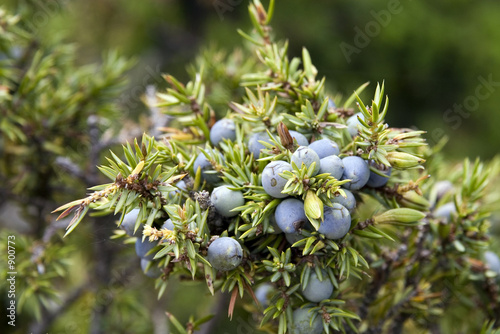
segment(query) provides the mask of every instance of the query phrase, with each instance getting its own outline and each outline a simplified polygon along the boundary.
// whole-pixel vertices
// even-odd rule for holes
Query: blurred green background
[[[372,96],[376,82],[384,81],[390,100],[388,123],[394,127],[415,127],[429,131],[427,137],[432,145],[444,136],[450,137],[444,153],[453,160],[461,160],[466,156],[488,159],[497,154],[500,141],[500,132],[496,128],[500,123],[500,2],[491,0],[396,1],[392,0],[326,1],[277,0],[275,16],[272,22],[276,39],[289,39],[291,56],[300,56],[303,46],[308,49],[320,75],[326,76],[329,92],[348,95],[364,82],[372,82],[364,98]],[[163,85],[159,73],[169,73],[186,82],[187,78],[186,68],[204,48],[215,46],[230,51],[245,44],[235,29],[249,30],[250,24],[247,13],[247,1],[236,0],[3,0],[9,7],[22,9],[26,3],[37,8],[31,18],[32,28],[42,39],[57,39],[77,45],[80,65],[101,61],[104,50],[117,49],[121,54],[137,59],[137,65],[129,72],[130,84],[120,100],[124,116],[134,118],[147,109],[139,102],[148,84]],[[119,314],[114,318],[123,323],[121,333],[149,332],[162,326],[148,324],[146,313],[136,304],[136,300],[146,300],[147,308],[159,310],[151,318],[162,318],[165,309],[171,310],[184,323],[192,311],[199,316],[206,315],[206,304],[201,303],[199,296],[207,294],[203,285],[171,283],[167,291],[167,297],[156,303],[152,280],[143,279],[136,262],[135,274],[124,275],[128,281],[110,284],[107,289],[124,313],[132,309],[146,319],[140,324]],[[82,317],[80,310],[86,310],[96,301],[90,296],[80,300],[54,326],[55,332],[88,333],[89,316]],[[111,246],[122,251],[115,260],[116,272],[129,270],[134,247],[126,249],[118,241]],[[72,237],[76,247],[84,250],[95,233],[90,226],[82,227],[79,234],[83,240]],[[240,333],[255,333],[249,325],[254,321],[235,314]],[[80,271],[76,270],[69,279],[76,282],[91,260],[82,258]],[[226,318],[224,309],[219,312],[224,322]],[[216,332],[225,333],[221,323]],[[102,295],[103,304],[112,303]],[[134,286],[127,292],[122,286]],[[95,240],[91,242],[114,242],[107,240]],[[229,334],[234,323],[226,329]]]
[[[478,2],[469,0],[415,1],[404,0],[330,1],[277,0],[276,12],[272,23],[276,38],[290,40],[290,55],[299,55],[303,46],[307,47],[320,74],[326,76],[330,91],[349,94],[362,83],[371,81],[370,96],[376,82],[384,81],[391,101],[388,122],[391,126],[404,127],[415,126],[428,131],[428,139],[433,144],[446,134],[450,139],[445,151],[449,156],[458,159],[467,156],[489,158],[498,152],[500,132],[495,129],[500,120],[500,2],[491,0]],[[35,1],[46,17],[32,19],[42,35],[58,35],[66,41],[78,43],[82,64],[98,59],[104,50],[117,49],[124,55],[136,57],[139,61],[132,74],[131,99],[137,101],[144,83],[159,84],[158,72],[169,73],[182,79],[187,78],[185,66],[192,61],[199,50],[211,45],[230,50],[243,43],[235,29],[250,27],[246,2],[242,0],[153,0],[144,1],[122,0]],[[128,112],[139,110],[139,103],[127,103]],[[65,11],[57,10],[64,5]]]

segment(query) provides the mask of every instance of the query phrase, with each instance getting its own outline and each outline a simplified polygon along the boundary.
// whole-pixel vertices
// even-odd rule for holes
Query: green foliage
[[[50,307],[51,303],[60,299],[60,294],[57,287],[60,283],[67,275],[71,257],[74,252],[74,248],[68,245],[64,245],[60,239],[45,243],[26,236],[11,237],[14,235],[13,231],[4,230],[0,235],[0,240],[4,246],[10,245],[14,251],[13,263],[11,265],[6,261],[2,261],[0,268],[2,271],[1,281],[4,282],[11,277],[9,272],[14,272],[17,307],[18,312],[34,315],[36,319],[40,320],[42,316],[42,309],[45,307]]]
[[[100,232],[95,232],[75,238],[70,242],[62,242],[61,228],[67,226],[67,221],[56,222],[50,213],[58,203],[69,201],[82,193],[80,187],[101,181],[95,172],[85,173],[99,162],[100,153],[119,141],[123,134],[116,121],[120,116],[117,99],[127,83],[124,74],[134,63],[115,52],[106,52],[101,63],[83,65],[79,63],[79,51],[75,45],[65,44],[57,37],[44,35],[40,30],[33,30],[33,18],[41,14],[38,2],[20,2],[15,15],[4,7],[0,8],[0,221],[2,227],[1,242],[7,247],[8,236],[15,237],[15,260],[16,310],[17,318],[15,330],[19,332],[47,332],[50,325],[58,331],[76,330],[73,325],[80,328],[91,327],[85,320],[71,319],[70,315],[92,314],[103,302],[95,295],[104,293],[96,283],[102,278],[94,270],[92,253],[97,247],[94,239]],[[7,293],[8,289],[6,260],[1,262],[2,280],[0,287],[4,301],[8,304]],[[128,309],[128,315],[145,311],[143,306]],[[120,293],[124,300],[131,297],[130,291]],[[87,221],[95,223],[100,219],[94,217]],[[70,319],[64,326],[56,322]],[[116,289],[109,288],[107,293],[114,294]],[[78,304],[78,311],[71,307]]]
[[[83,161],[81,154],[90,153],[89,118],[98,117],[102,125],[108,126],[119,115],[115,98],[126,82],[122,74],[131,67],[132,62],[121,57],[115,51],[106,54],[102,65],[75,66],[77,53],[74,45],[59,45],[39,40],[34,34],[22,28],[23,22],[19,16],[12,16],[3,9],[0,13],[0,21],[4,31],[0,40],[0,50],[8,57],[0,62],[0,110],[2,117],[0,124],[0,131],[6,156],[2,161],[2,168],[6,177],[21,176],[13,181],[8,181],[14,192],[33,193],[40,184],[48,181],[58,171],[54,162],[57,156],[66,156]],[[42,166],[37,174],[24,172],[30,166]],[[114,130],[110,128],[109,133]]]
[[[428,196],[420,187],[428,177],[421,164],[430,152],[421,136],[425,132],[390,128],[385,122],[389,101],[384,95],[384,84],[377,86],[371,105],[367,107],[358,95],[365,85],[357,89],[341,108],[328,108],[328,96],[325,91],[325,79],[316,80],[317,71],[307,50],[303,50],[302,59],[287,57],[287,43],[274,42],[268,26],[274,3],[267,10],[256,0],[248,7],[254,31],[240,34],[252,43],[258,63],[234,81],[245,87],[245,95],[226,103],[232,110],[225,115],[237,122],[235,142],[226,139],[219,149],[208,144],[210,127],[215,122],[216,114],[210,104],[210,91],[204,83],[204,61],[188,84],[184,85],[171,76],[164,76],[171,87],[157,96],[165,113],[174,116],[178,129],[168,128],[163,142],[143,135],[142,148],[137,144],[124,146],[125,162],[112,152],[108,166],[99,167],[114,183],[93,187],[94,193],[84,199],[61,206],[64,216],[75,209],[75,216],[68,233],[79,223],[89,208],[124,214],[134,208],[141,208],[137,223],[145,223],[144,236],[161,242],[161,249],[155,254],[165,272],[158,282],[166,281],[169,277],[186,274],[197,280],[205,280],[211,293],[218,289],[232,293],[229,314],[233,314],[237,294],[243,297],[246,291],[250,293],[255,282],[271,281],[277,290],[263,316],[261,326],[272,326],[277,333],[287,333],[294,308],[306,306],[298,288],[307,286],[311,269],[321,278],[324,270],[335,287],[333,298],[313,306],[313,317],[321,317],[325,331],[357,332],[366,330],[398,332],[405,326],[428,328],[443,312],[454,312],[454,297],[467,304],[482,288],[483,314],[471,327],[476,329],[498,309],[498,296],[488,286],[493,283],[484,267],[471,268],[487,246],[487,214],[480,210],[489,177],[479,160],[472,166],[465,161],[461,191],[454,196],[457,212],[448,222],[432,215],[437,203],[430,204]],[[311,139],[329,138],[340,142],[342,156],[356,155],[395,168],[395,175],[386,187],[374,189],[365,188],[358,194],[362,199],[354,215],[350,233],[340,240],[329,240],[316,231],[302,230],[298,241],[289,246],[280,234],[270,234],[270,217],[280,200],[267,196],[260,184],[259,174],[269,160],[289,160],[296,147],[288,132],[288,126]],[[309,221],[317,231],[322,221],[323,205],[331,206],[331,197],[344,194],[340,187],[349,180],[340,181],[327,174],[313,175],[314,166],[300,168],[293,163],[293,170],[282,174],[288,181],[283,192],[304,200]],[[200,171],[193,170],[193,162],[201,147],[212,164],[213,169],[223,180],[244,194],[246,205],[236,208],[241,213],[233,219],[226,220],[222,228],[216,226],[214,212],[203,198],[213,187],[203,182]],[[216,236],[233,236],[242,243],[245,255],[240,267],[225,273],[216,273],[205,258],[207,246]],[[266,130],[270,140],[260,160],[248,155],[246,139],[249,133]],[[358,134],[351,139],[345,128],[346,118],[353,113],[347,110],[355,99],[360,112]],[[179,197],[169,204],[167,195],[183,177],[188,190],[181,190]],[[168,217],[174,222],[174,230],[159,229],[156,224]],[[168,315],[179,332],[192,332],[193,319],[185,330],[173,315]],[[473,281],[484,281],[487,288],[471,286]]]

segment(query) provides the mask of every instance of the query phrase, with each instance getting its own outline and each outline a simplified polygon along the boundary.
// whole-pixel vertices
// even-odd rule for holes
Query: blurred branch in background
[[[114,224],[114,217],[91,217],[88,222],[89,234],[64,243],[60,240],[68,221],[54,222],[51,212],[59,203],[75,196],[75,183],[81,190],[103,180],[95,167],[101,164],[102,153],[111,147],[141,134],[140,125],[134,125],[134,132],[120,125],[126,122],[118,108],[119,98],[127,85],[125,74],[135,63],[113,52],[105,54],[102,60],[93,64],[80,65],[81,60],[75,46],[62,43],[59,35],[47,32],[51,24],[61,18],[67,9],[65,2],[37,2],[23,1],[15,4],[17,16],[0,7],[0,26],[3,31],[0,35],[0,181],[2,241],[9,235],[16,237],[17,299],[17,311],[22,319],[17,326],[18,332],[30,331],[44,333],[61,325],[68,328],[78,323],[81,329],[88,327],[90,333],[104,333],[109,326],[111,307],[117,308],[110,300],[100,300],[99,296],[114,296],[109,289],[113,268],[121,247],[109,242]],[[73,318],[67,326],[60,322],[83,303],[87,305],[83,310],[90,313],[88,319]],[[96,297],[93,303],[84,302],[90,294]],[[150,326],[145,320],[140,326]],[[1,290],[6,287],[2,281]]]

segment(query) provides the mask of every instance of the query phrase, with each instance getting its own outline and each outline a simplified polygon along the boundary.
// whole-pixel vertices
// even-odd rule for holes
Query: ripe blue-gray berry
[[[291,161],[297,165],[297,167],[301,168],[303,163],[307,168],[313,163],[315,163],[315,167],[314,170],[313,175],[315,175],[319,172],[320,168],[320,159],[318,155],[315,151],[310,148],[306,146],[301,146],[292,154]]]
[[[443,218],[447,221],[449,221],[454,213],[455,215],[456,213],[456,207],[454,202],[450,202],[444,204],[437,208],[434,212],[434,217],[439,218]]]
[[[282,190],[283,190],[287,182],[287,180],[278,175],[286,171],[292,171],[292,167],[289,163],[282,161],[273,161],[267,165],[264,169],[262,173],[262,185],[266,193],[273,197],[278,198],[284,198],[288,196],[287,194],[282,194]]]
[[[268,229],[268,233],[273,234],[279,234],[283,232],[279,227],[276,222],[275,216],[273,213],[270,217],[269,215],[269,222],[271,229],[272,227],[272,232],[269,230]]]
[[[180,181],[175,184],[175,185],[178,189],[172,191],[168,193],[167,197],[169,198],[167,199],[173,199],[175,195],[181,193],[181,191],[187,191],[187,187],[185,181],[181,180]]]
[[[346,189],[342,189],[344,192],[346,196],[345,198],[341,195],[336,196],[331,199],[331,202],[340,204],[349,210],[349,212],[352,212],[356,206],[356,200],[352,192]]]
[[[374,161],[370,161],[369,165],[378,170],[381,174],[386,175],[384,176],[380,175],[371,170],[370,171],[370,175],[366,185],[370,187],[375,188],[381,187],[387,184],[388,181],[392,171],[392,168],[384,165],[377,165]]]
[[[196,173],[199,167],[201,170],[201,175],[204,180],[208,183],[213,184],[215,184],[221,181],[221,179],[218,174],[214,171],[212,164],[210,162],[203,153],[200,153],[195,160],[193,165],[194,173]]]
[[[143,242],[142,237],[143,236],[138,236],[136,242],[135,247],[136,253],[140,258],[145,259],[150,261],[153,260],[154,256],[155,256],[155,252],[149,252],[158,245],[158,241],[149,242],[149,241],[148,237],[146,237]]]
[[[157,265],[157,263],[143,259],[141,259],[141,268],[145,275],[151,278],[157,278],[161,276],[163,272],[162,271]]]
[[[305,289],[303,289],[302,295],[307,299],[312,302],[319,302],[329,298],[333,292],[333,285],[328,277],[326,272],[322,273],[323,279],[321,281],[314,270],[309,277],[308,283]]]
[[[443,180],[443,181],[436,182],[436,183],[433,187],[432,191],[435,195],[436,201],[439,201],[443,196],[452,191],[453,191],[454,187],[452,183],[451,182],[447,180]]]
[[[275,215],[276,223],[284,233],[295,233],[299,231],[308,222],[304,209],[304,204],[301,200],[293,198],[289,198],[282,201],[276,208]]]
[[[320,159],[333,155],[338,155],[340,151],[339,150],[337,143],[329,139],[323,139],[315,141],[309,145],[309,149],[310,148],[316,152]]]
[[[309,143],[306,137],[302,134],[296,131],[290,130],[289,132],[292,137],[292,138],[296,140],[298,145],[301,146],[305,146],[309,145]]]
[[[236,208],[245,204],[245,201],[243,195],[240,191],[230,190],[228,185],[224,185],[218,187],[214,189],[211,195],[211,202],[214,206],[217,212],[221,215],[225,217],[234,217],[240,213],[237,211],[230,211]]]
[[[320,315],[317,315],[311,324],[311,319],[314,313],[309,312],[310,308],[298,308],[293,313],[293,322],[291,330],[291,334],[321,334],[323,331],[323,327],[321,317]]]
[[[344,167],[344,173],[341,180],[350,179],[351,181],[342,186],[346,188],[352,190],[358,190],[365,186],[370,176],[370,170],[365,160],[357,156],[350,156],[342,159]]]
[[[207,258],[211,265],[216,269],[220,271],[227,271],[232,270],[239,266],[242,260],[243,255],[243,251],[241,246],[235,239],[228,237],[220,237],[212,242],[208,248],[207,254]]]
[[[300,232],[297,232],[293,233],[285,233],[285,237],[290,245],[292,245],[296,243],[296,242],[305,238],[305,236]]]
[[[267,132],[259,132],[254,134],[249,138],[248,145],[249,151],[254,154],[253,155],[255,159],[259,158],[260,152],[261,150],[266,148],[263,144],[258,141],[263,141],[271,144],[271,140],[268,135]]]
[[[336,105],[334,101],[330,98],[328,100],[328,105],[327,107],[328,109],[332,108],[336,108]]]
[[[167,219],[164,223],[161,228],[163,229],[174,230],[174,225],[171,219],[169,219],[171,218]]]
[[[124,230],[128,236],[134,236],[134,231],[137,218],[140,211],[139,209],[133,209],[125,215],[121,225],[120,224],[120,228]],[[140,226],[139,229],[137,230],[140,230]]]
[[[340,180],[344,172],[344,168],[343,164],[342,159],[335,155],[331,155],[321,159],[320,162],[320,167],[319,174],[327,173],[331,175],[333,177],[339,180]]]
[[[494,271],[495,272],[499,275],[500,275],[500,258],[494,253],[490,251],[486,251],[484,254],[484,259],[490,270]]]
[[[261,284],[256,288],[254,293],[256,298],[263,307],[266,308],[270,305],[269,304],[270,299],[275,291],[275,289],[273,285],[269,283],[265,283]]]
[[[210,130],[210,140],[213,145],[217,146],[225,139],[229,139],[233,141],[236,139],[236,128],[235,124],[233,120],[224,118],[218,121],[214,124]]]
[[[351,224],[351,218],[348,210],[343,206],[337,203],[333,203],[333,207],[329,207],[325,206],[324,211],[324,221],[321,222],[318,232],[324,234],[326,238],[333,240],[343,238],[348,232],[350,228]]]
[[[360,125],[360,123],[358,119],[358,115],[361,118],[363,118],[363,116],[361,112],[355,114],[348,119],[346,123],[349,134],[353,137],[357,136],[358,132],[358,125]]]

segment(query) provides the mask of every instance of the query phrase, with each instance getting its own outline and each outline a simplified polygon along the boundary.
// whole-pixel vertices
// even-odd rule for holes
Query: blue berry
[[[167,219],[164,223],[161,228],[163,229],[174,230],[174,226],[175,227],[171,219],[169,219],[171,218]]]
[[[320,159],[333,155],[338,155],[340,152],[337,143],[329,139],[323,139],[315,141],[309,145],[309,149],[310,148],[316,152]]]
[[[334,287],[332,283],[328,277],[326,272],[322,273],[323,278],[322,282],[317,275],[316,272],[312,272],[309,278],[308,283],[305,289],[303,289],[302,295],[307,299],[312,302],[319,302],[329,298],[333,292]]]
[[[217,212],[224,217],[234,217],[240,213],[237,211],[232,211],[232,210],[245,204],[245,201],[242,193],[239,191],[230,190],[228,185],[224,185],[218,187],[214,189],[211,195],[211,202],[214,206]]]
[[[338,180],[340,180],[344,172],[344,166],[342,161],[339,157],[335,155],[331,155],[320,160],[320,167],[319,174],[322,174],[327,173]]]
[[[452,183],[451,182],[447,180],[443,180],[443,181],[436,182],[436,183],[433,188],[433,192],[435,192],[437,201],[443,197],[443,196],[452,191],[453,191],[454,187]]]
[[[289,198],[282,201],[276,208],[275,215],[276,223],[284,233],[296,233],[300,231],[303,226],[305,226],[308,221],[304,209],[304,204],[301,200],[293,198]]]
[[[447,221],[449,221],[454,213],[455,214],[456,214],[456,210],[455,203],[451,202],[442,205],[434,211],[434,217],[439,218],[443,218]]]
[[[292,137],[293,138],[298,142],[296,143],[300,146],[308,146],[309,144],[309,142],[306,137],[302,134],[296,131],[290,130],[289,132]]]
[[[161,276],[163,272],[157,265],[155,262],[149,261],[145,259],[141,259],[141,268],[145,275],[151,278],[157,278]],[[148,266],[149,264],[149,268],[150,269],[146,270]]]
[[[185,181],[181,180],[180,181],[175,184],[175,185],[178,189],[172,191],[168,193],[167,197],[169,198],[167,199],[173,199],[175,195],[180,193],[183,191],[187,191],[187,187]]]
[[[275,289],[273,285],[269,283],[263,283],[256,288],[254,293],[256,298],[263,307],[266,308],[269,306],[270,299],[271,299],[273,294],[275,291]]]
[[[215,184],[221,181],[221,179],[217,173],[215,173],[212,165],[208,159],[207,159],[203,153],[200,153],[195,160],[193,166],[194,171],[195,175],[199,167],[201,170],[201,175],[204,180],[208,183],[213,184]]]
[[[392,168],[384,165],[378,165],[373,161],[372,161],[368,164],[373,167],[386,176],[382,176],[370,170],[370,176],[366,184],[368,186],[374,188],[378,188],[383,186],[387,184],[388,181],[392,171]]]
[[[323,331],[323,326],[321,316],[317,315],[312,323],[310,322],[313,315],[313,313],[309,312],[310,308],[298,308],[293,313],[293,322],[291,330],[291,334],[321,334]]]
[[[359,119],[358,121],[358,116],[362,118],[363,118],[363,114],[360,112],[359,112],[350,117],[346,122],[347,127],[348,131],[352,138],[358,135],[358,127],[360,124]]]
[[[292,167],[289,163],[282,161],[275,161],[268,164],[264,169],[262,173],[262,185],[266,193],[273,197],[278,198],[284,198],[288,196],[287,194],[281,194],[287,182],[287,180],[278,175],[286,171],[292,171]]]
[[[358,190],[365,186],[370,176],[370,170],[366,161],[359,157],[355,156],[351,156],[343,158],[344,172],[341,180],[350,179],[351,181],[342,186],[346,188],[352,190]]]
[[[296,242],[305,238],[300,232],[295,232],[297,233],[285,233],[285,237],[290,245],[292,245],[296,243]]]
[[[500,275],[500,259],[495,253],[490,251],[486,251],[484,254],[484,258],[487,265],[488,265],[489,269],[495,272],[499,275]]]
[[[143,236],[138,236],[136,242],[135,247],[136,253],[140,258],[145,259],[150,261],[153,260],[154,256],[155,256],[155,252],[149,252],[158,245],[158,241],[149,242],[149,241],[148,237],[146,237],[143,242],[142,237]]]
[[[301,168],[303,163],[308,169],[313,162],[316,163],[313,175],[315,175],[319,172],[320,168],[320,159],[315,151],[306,146],[301,146],[292,154],[291,161],[297,165],[297,167]]]
[[[208,260],[214,268],[220,271],[227,271],[232,270],[239,266],[242,260],[243,255],[243,251],[241,246],[236,240],[229,237],[220,237],[212,242],[208,248],[207,255]]]
[[[336,105],[334,101],[330,98],[329,97],[328,104],[327,108],[329,109],[332,108],[336,108]]]
[[[249,151],[254,154],[253,155],[255,159],[259,158],[261,150],[266,148],[263,144],[258,141],[263,141],[271,144],[271,140],[268,135],[267,132],[259,132],[254,134],[249,138],[248,145]]]
[[[15,60],[16,60],[20,59],[23,55],[26,49],[19,46],[13,46],[4,51],[0,51],[0,61],[5,60],[11,58]]]
[[[235,124],[233,120],[224,118],[216,122],[212,127],[210,131],[210,140],[213,145],[217,146],[225,139],[229,139],[233,141],[236,139],[236,128]]]
[[[343,238],[349,231],[351,224],[351,218],[348,210],[343,206],[337,203],[333,203],[333,207],[329,207],[325,206],[324,211],[324,221],[321,222],[318,232],[324,234],[326,238],[333,240]]]
[[[343,206],[349,210],[349,212],[352,212],[356,206],[356,200],[354,196],[350,191],[346,189],[342,189],[344,192],[346,196],[345,198],[341,195],[340,194],[331,199],[332,204],[333,203],[337,203]]]
[[[124,230],[128,236],[134,236],[134,232],[136,221],[140,211],[139,209],[133,209],[125,215],[121,225],[120,224],[120,228]],[[137,230],[140,230],[140,226],[139,229]]]
[[[276,222],[275,216],[273,213],[269,218],[269,224],[272,229],[272,232],[268,230],[268,233],[273,234],[279,234],[283,232],[279,227]]]

